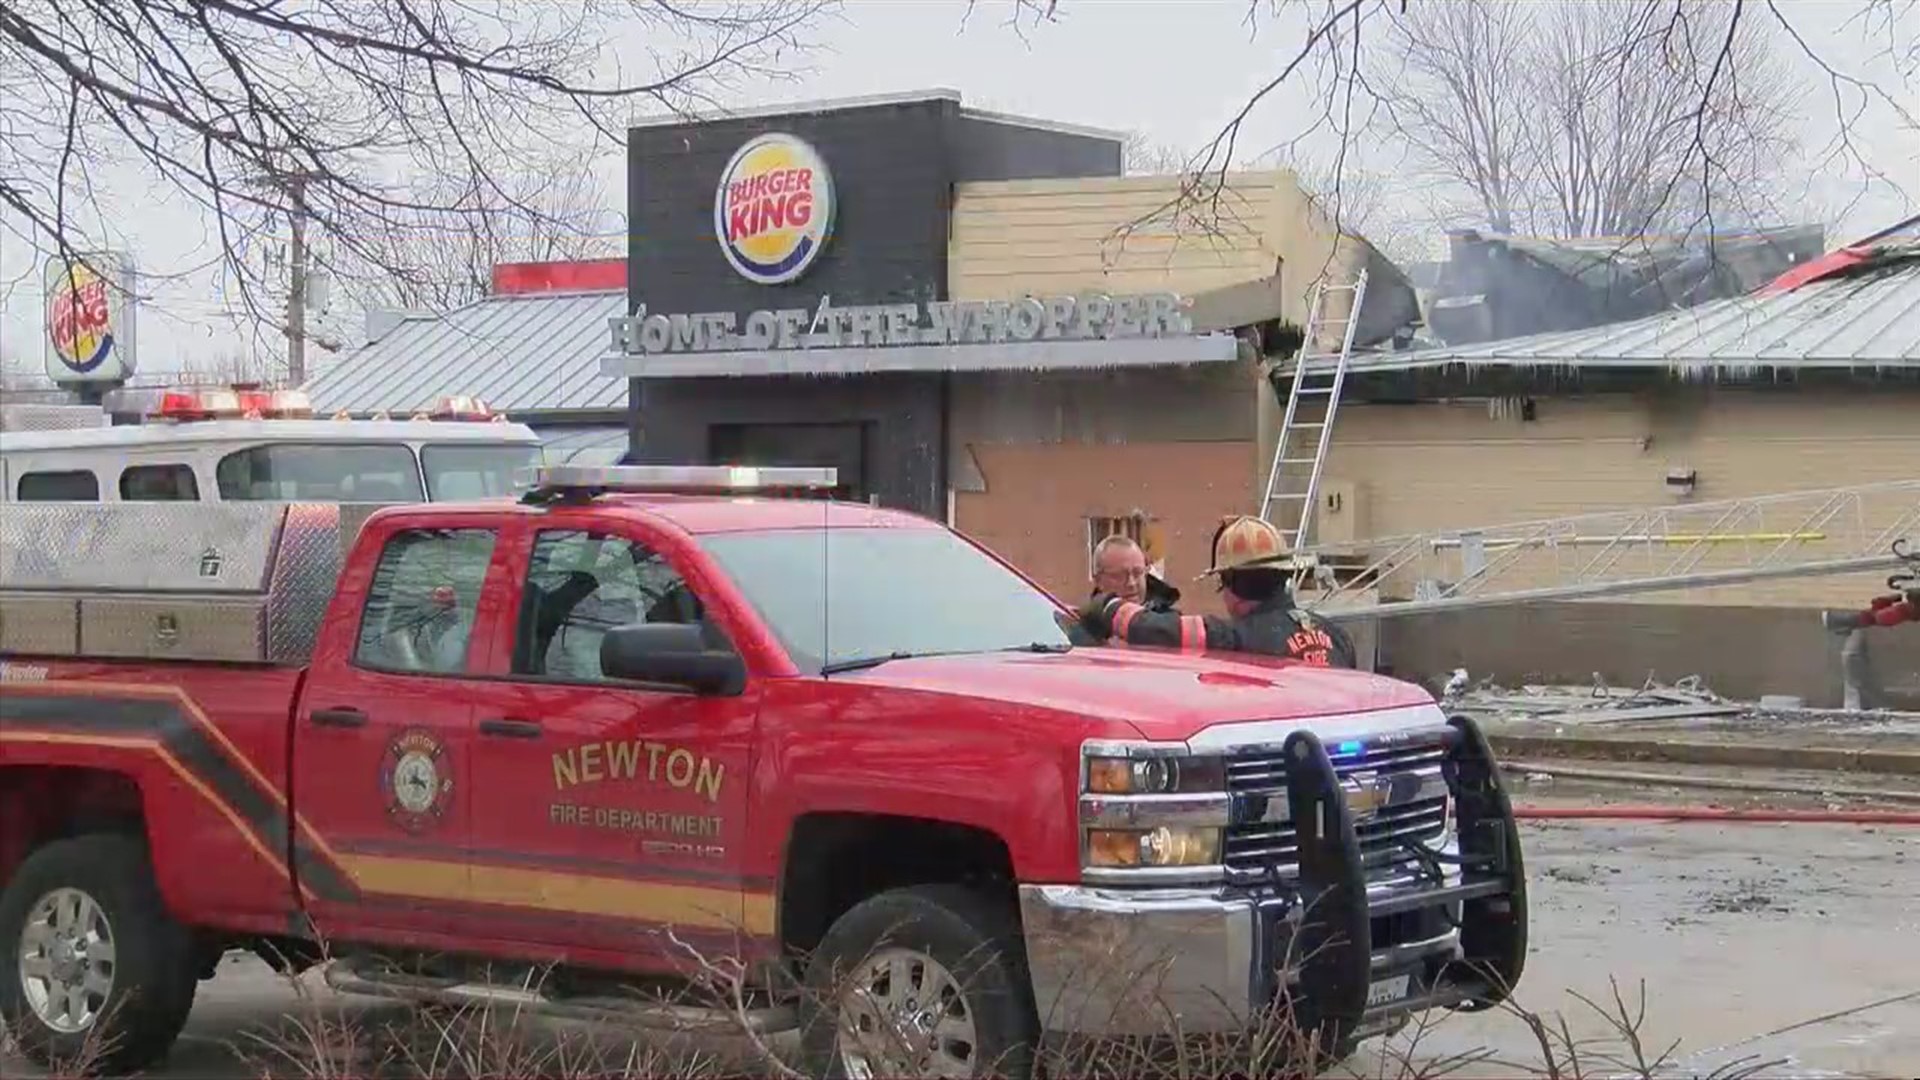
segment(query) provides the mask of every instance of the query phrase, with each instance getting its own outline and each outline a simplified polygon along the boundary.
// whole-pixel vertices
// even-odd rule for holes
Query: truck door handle
[[[328,709],[316,709],[310,715],[310,721],[317,726],[329,726],[347,728],[362,728],[367,722],[367,714],[349,706]]]
[[[482,719],[478,726],[481,734],[494,736],[514,738],[538,738],[544,730],[539,722],[513,718]]]

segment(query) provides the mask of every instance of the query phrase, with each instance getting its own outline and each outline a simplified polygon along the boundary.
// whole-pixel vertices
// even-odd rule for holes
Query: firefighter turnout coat
[[[1111,637],[1131,645],[1177,648],[1184,652],[1217,651],[1245,652],[1292,658],[1314,666],[1355,667],[1358,659],[1350,637],[1335,624],[1293,607],[1285,592],[1236,619],[1182,614],[1176,610],[1157,611],[1108,595],[1095,595],[1081,611],[1081,625],[1088,636],[1098,641]]]
[[[1180,590],[1149,572],[1146,581],[1144,607],[1150,612],[1161,613],[1174,611],[1181,596]],[[1071,644],[1081,647],[1108,644],[1125,644],[1114,641],[1107,633],[1096,636],[1088,626],[1086,620],[1082,619],[1065,628]],[[1103,595],[1096,592],[1095,598]]]

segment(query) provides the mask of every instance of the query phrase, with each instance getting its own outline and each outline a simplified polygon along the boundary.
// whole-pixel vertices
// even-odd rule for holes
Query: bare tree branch
[[[1495,232],[1527,231],[1558,236],[1624,236],[1692,227],[1717,203],[1733,207],[1774,183],[1792,158],[1794,85],[1742,3],[1709,5],[1661,0],[1590,0],[1581,4],[1536,7],[1463,3],[1419,6],[1397,21],[1390,43],[1410,75],[1392,96],[1392,129],[1413,146],[1431,178],[1466,191],[1480,207],[1479,221]]]
[[[1496,231],[1511,232],[1514,227],[1521,148],[1520,119],[1524,109],[1522,75],[1529,18],[1520,7],[1445,4],[1421,6],[1395,22],[1389,46],[1400,54],[1404,74],[1389,102],[1393,128],[1423,157],[1436,177],[1469,190],[1481,205],[1487,223]]]
[[[1312,186],[1318,201],[1342,220],[1342,195],[1358,140],[1410,147],[1420,174],[1402,178],[1395,199],[1437,191],[1434,201],[1472,209],[1441,214],[1452,221],[1477,220],[1495,231],[1580,236],[1686,232],[1805,216],[1805,200],[1787,201],[1781,193],[1815,175],[1860,174],[1900,191],[1912,181],[1876,169],[1861,138],[1869,104],[1890,111],[1903,126],[1920,128],[1911,99],[1831,60],[1796,26],[1802,7],[1771,0],[1590,0],[1549,6],[1516,0],[1249,0],[1247,24],[1254,34],[1286,34],[1298,42],[1282,49],[1277,68],[1190,160],[1181,190],[1119,233],[1121,239],[1140,229],[1206,232],[1231,215],[1228,172],[1243,165],[1246,125],[1285,86],[1310,105],[1287,121],[1291,136],[1271,152],[1290,162],[1331,159],[1335,167]],[[1920,0],[1856,0],[1859,10],[1846,26],[1869,40],[1908,86],[1920,69]],[[1840,133],[1812,162],[1799,150],[1797,131],[1811,88],[1803,76],[1809,65],[1822,75]],[[1020,3],[1036,26],[1063,17],[1070,4]],[[1309,136],[1335,140],[1308,156]]]
[[[379,256],[369,263],[349,259],[333,270],[365,305],[443,311],[480,298],[490,290],[492,268],[499,263],[575,259],[616,254],[597,228],[611,200],[601,189],[592,170],[593,159],[585,155],[557,155],[546,159],[488,166],[508,192],[504,198],[487,188],[446,193],[444,201],[474,219],[475,225],[450,227],[426,213],[403,214],[415,227],[367,240]]]
[[[270,0],[7,0],[0,13],[0,222],[37,250],[67,258],[110,243],[105,228],[125,207],[104,205],[94,186],[110,167],[140,165],[162,191],[199,207],[216,221],[227,277],[258,318],[270,318],[263,272],[249,245],[296,214],[339,251],[338,265],[418,279],[424,271],[404,259],[425,249],[402,238],[474,231],[497,236],[502,214],[567,230],[547,215],[543,185],[527,183],[527,167],[617,144],[635,110],[687,114],[747,78],[789,77],[811,29],[837,0],[331,0],[298,6]]]
[[[1123,149],[1123,165],[1125,173],[1132,175],[1167,175],[1184,171],[1189,157],[1186,152],[1168,144],[1154,141],[1143,132],[1135,131],[1129,133]]]

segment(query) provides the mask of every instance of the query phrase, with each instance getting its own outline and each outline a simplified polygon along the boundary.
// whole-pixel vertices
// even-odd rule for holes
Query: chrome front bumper
[[[1288,966],[1288,946],[1301,919],[1300,897],[1283,882],[1277,887],[1252,890],[1243,887],[1128,889],[1072,885],[1026,885],[1019,890],[1024,940],[1034,995],[1041,1023],[1050,1032],[1097,1037],[1148,1037],[1228,1033],[1248,1030],[1275,1001],[1276,980]],[[1364,1037],[1392,1029],[1428,1003],[1422,992],[1445,964],[1460,958],[1459,903],[1445,903],[1449,918],[1442,933],[1398,941],[1391,935],[1372,949],[1370,967],[1375,980],[1410,974],[1405,1012],[1369,1011],[1379,1020],[1355,1036]],[[1441,881],[1405,866],[1382,872],[1367,883],[1368,908],[1391,910],[1418,895],[1460,885],[1459,869],[1450,867]],[[1450,837],[1439,852],[1456,857],[1459,849]]]

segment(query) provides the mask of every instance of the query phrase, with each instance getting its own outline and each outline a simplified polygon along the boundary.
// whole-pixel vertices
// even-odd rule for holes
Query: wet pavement
[[[1582,1047],[1588,1076],[1643,1075],[1624,1061],[1623,1039],[1598,1011],[1578,998],[1611,1005],[1614,981],[1635,1013],[1644,986],[1645,1016],[1638,1033],[1650,1061],[1672,1045],[1672,1066],[1657,1073],[1677,1077],[1724,1075],[1736,1063],[1777,1063],[1759,1077],[1920,1075],[1920,828],[1876,826],[1531,822],[1526,829],[1532,916],[1532,950],[1518,1003],[1594,1043]],[[1484,1076],[1497,1061],[1517,1075],[1541,1075],[1542,1052],[1527,1025],[1511,1014],[1449,1016],[1419,1040],[1420,1059],[1485,1049],[1493,1058],[1465,1074]]]
[[[1778,1062],[1759,1077],[1920,1076],[1920,828],[1809,825],[1527,822],[1533,952],[1520,988],[1519,1003],[1580,1040],[1581,1076],[1730,1076],[1729,1064]],[[305,999],[252,959],[232,958],[219,978],[203,986],[186,1035],[159,1077],[301,1076],[256,1037],[261,1030],[302,1019],[401,1015],[394,1004],[320,994]],[[1433,1064],[1467,1054],[1480,1058],[1452,1076],[1542,1075],[1542,1051],[1526,1023],[1508,1012],[1444,1016],[1409,1047],[1409,1037],[1366,1045],[1350,1066],[1355,1075],[1374,1077],[1433,1075]],[[1673,1045],[1668,1068],[1633,1068],[1620,1033],[1575,995],[1610,1003],[1614,979],[1634,1012],[1643,987],[1646,1014],[1637,1031],[1650,1061]],[[1529,802],[1575,806],[1595,799],[1565,782],[1519,789]],[[1599,799],[1646,801],[1663,793],[1615,791]],[[19,1062],[0,1059],[0,1076],[30,1075]],[[1418,1064],[1410,1071],[1396,1061],[1405,1052]]]

